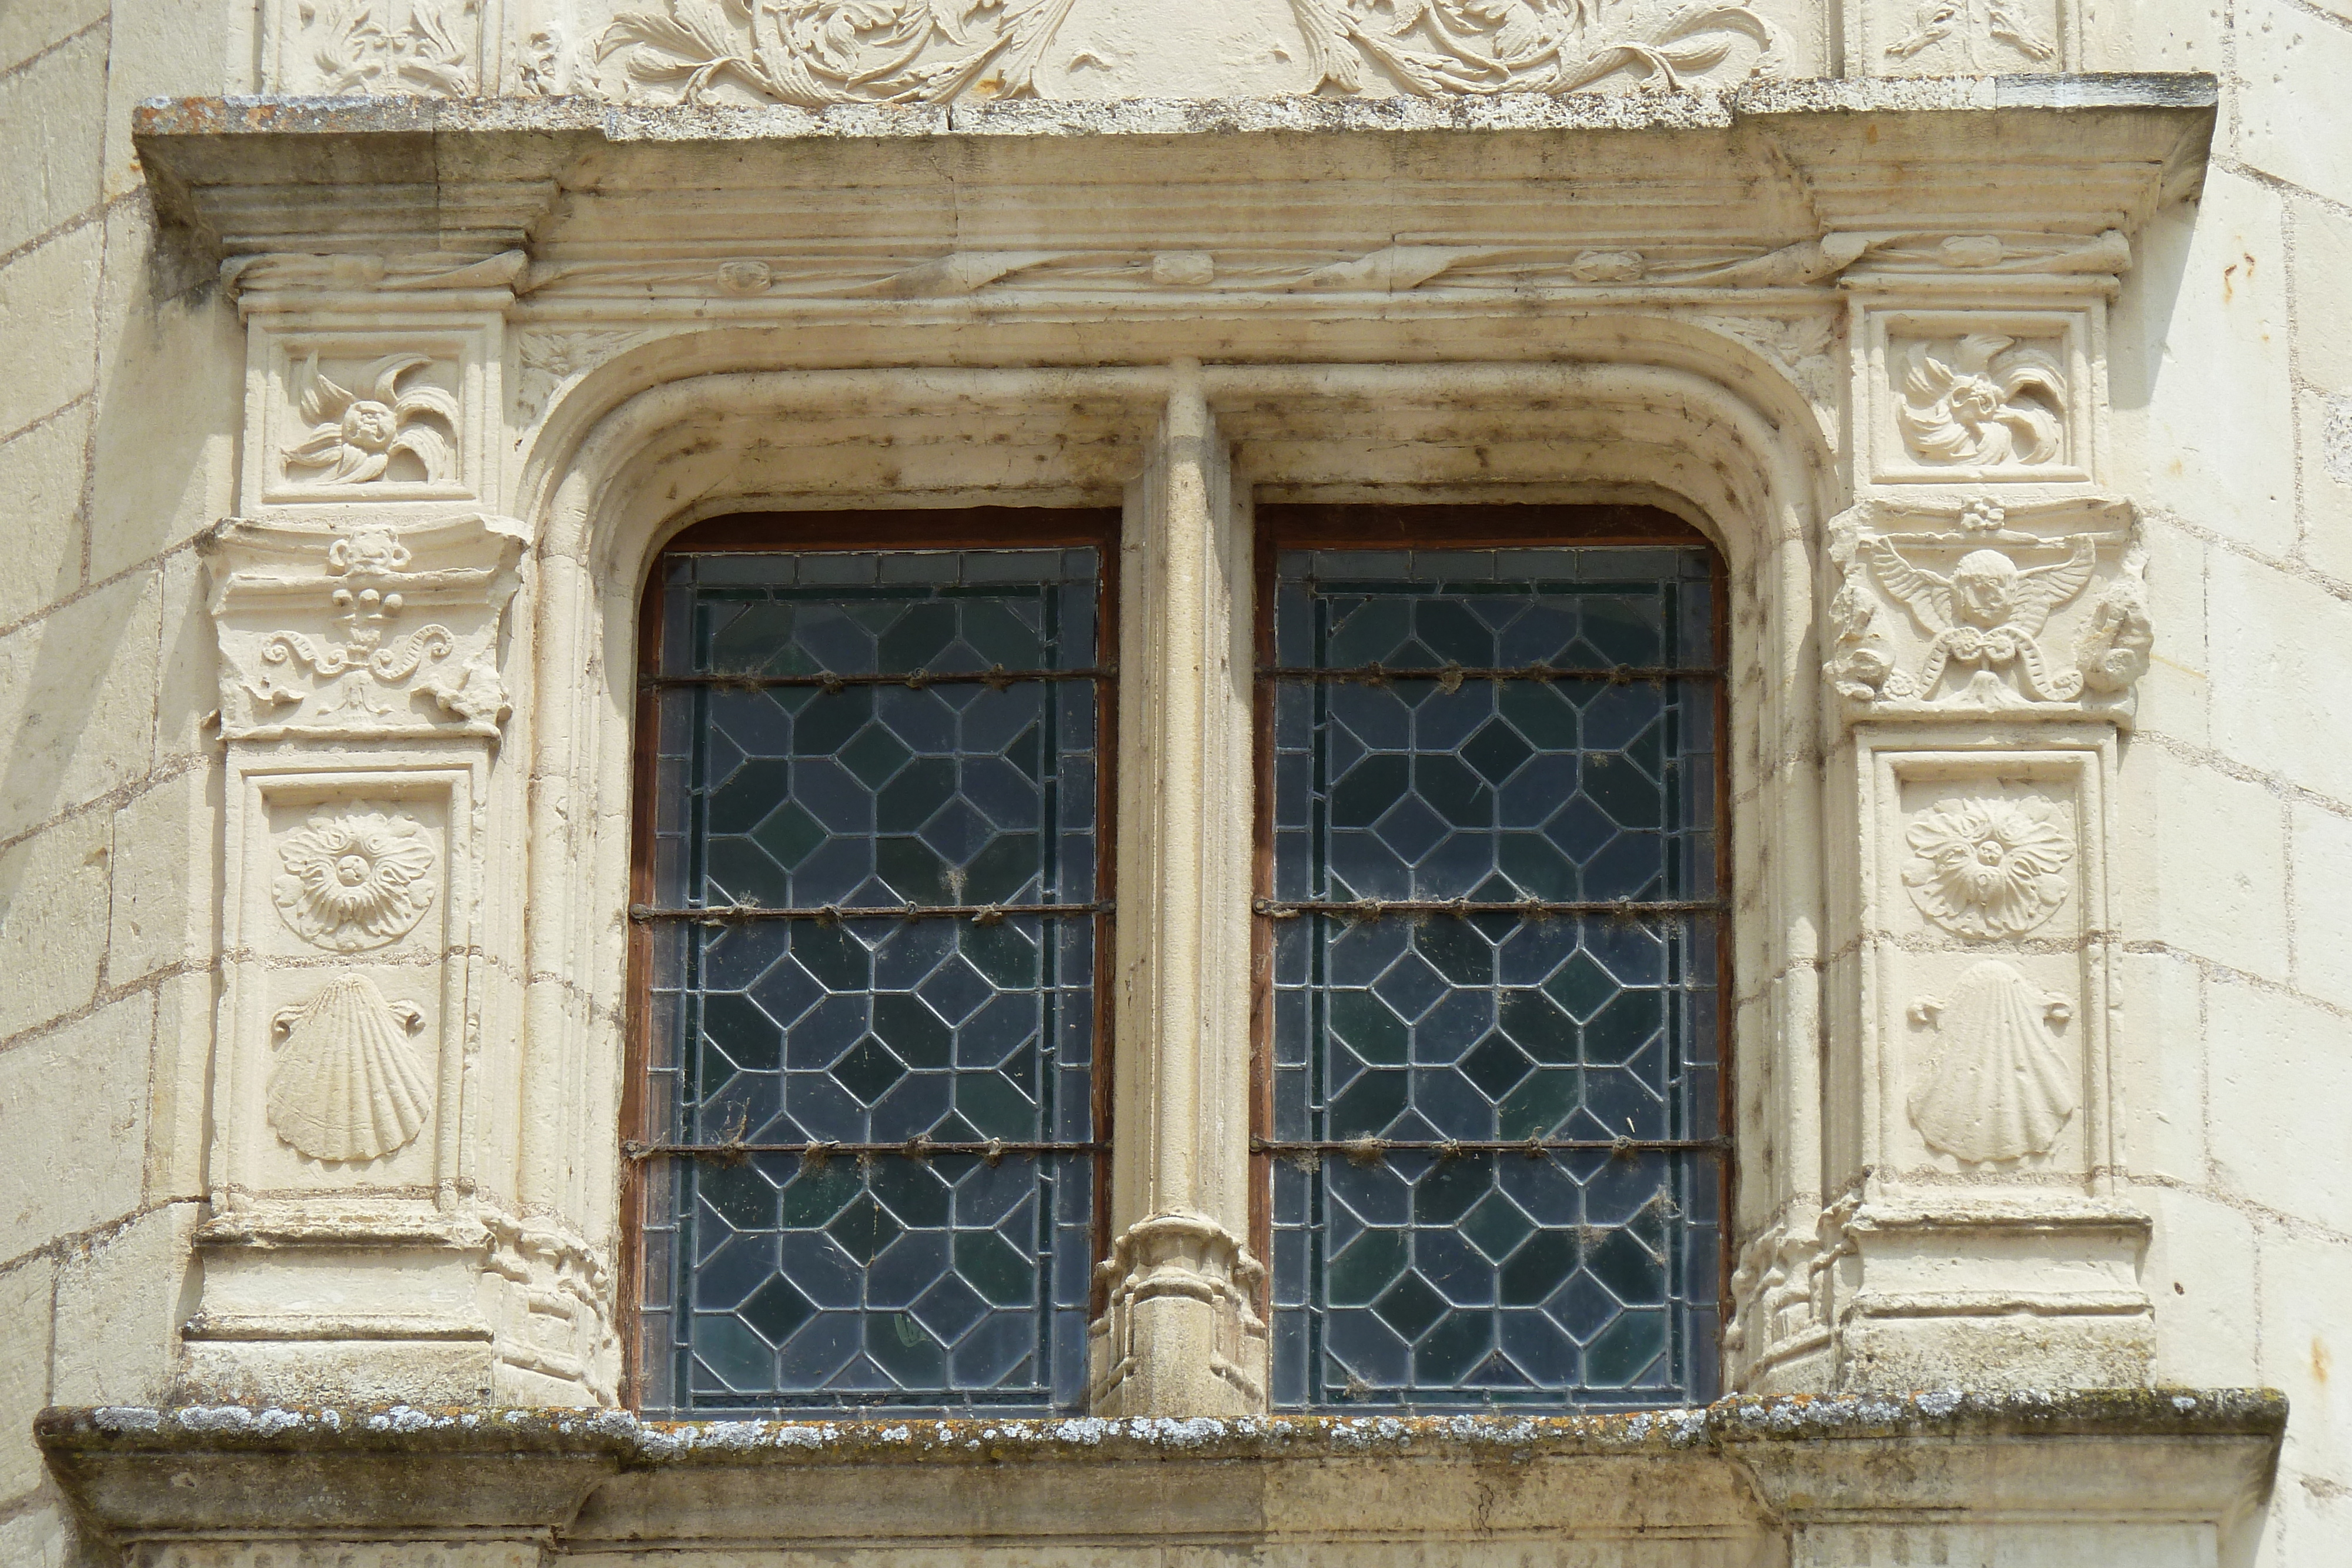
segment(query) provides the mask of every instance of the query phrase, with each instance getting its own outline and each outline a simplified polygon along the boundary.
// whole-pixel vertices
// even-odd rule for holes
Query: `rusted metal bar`
[[[1431,681],[1451,693],[1466,681],[1534,680],[1542,682],[1584,680],[1618,684],[1652,683],[1672,680],[1720,680],[1723,672],[1714,666],[1626,666],[1571,667],[1543,664],[1485,667],[1452,664],[1433,667],[1391,667],[1378,664],[1337,669],[1318,666],[1261,666],[1255,674],[1261,681],[1299,680],[1381,685],[1399,681]]]
[[[1496,915],[1537,918],[1554,916],[1595,915],[1636,919],[1654,915],[1698,913],[1724,913],[1729,905],[1723,900],[1479,901],[1465,899],[1442,900],[1278,900],[1260,898],[1254,903],[1254,913],[1274,919],[1294,918],[1303,915],[1331,915],[1352,920],[1367,920],[1393,915],[1439,915],[1458,917]]]
[[[1554,1152],[1603,1152],[1622,1156],[1643,1152],[1706,1151],[1727,1152],[1731,1145],[1728,1138],[1690,1139],[1644,1139],[1628,1135],[1604,1139],[1438,1140],[1386,1139],[1369,1136],[1338,1140],[1285,1140],[1252,1138],[1252,1152],[1279,1155],[1338,1154],[1362,1164],[1392,1153],[1431,1153],[1445,1158],[1487,1154],[1519,1154],[1534,1159]]]
[[[831,905],[773,907],[753,904],[667,907],[633,904],[627,912],[632,921],[645,923],[676,920],[712,925],[766,920],[811,920],[825,925],[855,920],[970,919],[975,924],[991,925],[1011,915],[1072,916],[1111,913],[1111,902],[1087,903],[1017,903],[939,905],[920,904],[859,906]]]
[[[1000,664],[982,672],[910,672],[896,674],[846,674],[829,672],[798,674],[715,672],[641,676],[640,685],[647,690],[669,687],[706,687],[732,690],[779,688],[818,688],[834,694],[853,687],[902,686],[917,690],[938,685],[982,685],[1001,691],[1014,684],[1081,680],[1103,681],[1114,678],[1116,671],[1101,668],[1009,670]]]
[[[864,1159],[887,1155],[919,1159],[950,1155],[973,1155],[993,1164],[1006,1155],[1036,1155],[1058,1153],[1088,1154],[1106,1152],[1108,1145],[1098,1141],[1039,1140],[935,1141],[919,1136],[895,1143],[826,1141],[787,1143],[750,1143],[734,1138],[716,1144],[654,1144],[630,1139],[621,1145],[625,1157],[635,1163],[661,1157],[707,1158],[733,1163],[754,1155],[798,1155],[815,1164],[836,1156]]]

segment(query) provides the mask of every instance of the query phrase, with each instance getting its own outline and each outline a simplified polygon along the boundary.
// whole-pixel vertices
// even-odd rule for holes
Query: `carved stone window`
[[[1108,682],[1099,670],[1107,555],[1099,545],[1031,536],[1025,548],[748,550],[740,519],[690,532],[660,560],[649,606],[647,848],[635,917],[647,989],[640,1014],[643,1141],[633,1143],[644,1253],[636,1385],[640,1407],[684,1416],[798,1407],[1042,1411],[1083,1403],[1088,1274],[1097,1254],[1100,1046],[1094,966],[1109,912],[1097,852]],[[942,514],[940,537],[987,539],[991,519]]]
[[[1723,1145],[1719,1103],[1718,570],[1714,551],[1661,515],[1630,513],[1671,533],[1651,544],[1579,541],[1590,511],[1402,508],[1402,538],[1426,544],[1459,528],[1521,530],[1531,549],[1284,548],[1272,515],[1271,656],[1261,687],[1271,727],[1271,891],[1258,905],[1272,963],[1270,1112],[1273,1404],[1278,1408],[1653,1405],[1710,1397],[1716,1386]],[[1343,508],[1308,508],[1304,522],[1346,526]],[[1626,511],[1597,514],[1622,538]]]

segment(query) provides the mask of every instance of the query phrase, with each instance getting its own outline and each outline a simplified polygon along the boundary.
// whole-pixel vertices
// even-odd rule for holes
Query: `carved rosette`
[[[1832,522],[1830,556],[1838,581],[1829,604],[1830,653],[1823,674],[1857,717],[1941,717],[1975,711],[2022,717],[2106,716],[2127,726],[2153,638],[2144,583],[2146,556],[2127,506],[2118,502],[2062,503],[2039,508],[2029,517],[1979,499],[1952,511],[1866,502]]]
[[[2074,854],[2071,828],[2057,807],[2040,800],[1947,799],[1914,818],[1906,836],[1913,855],[1901,871],[1904,883],[1917,909],[1944,929],[1969,938],[1986,939],[2021,936],[2042,923],[2066,897],[2069,886],[2065,870]]]
[[[511,707],[497,665],[499,623],[515,586],[520,527],[478,517],[408,531],[365,526],[337,531],[280,528],[234,520],[216,530],[211,543],[215,570],[214,612],[222,656],[221,725],[229,739],[338,738],[462,734],[495,738]]]
[[[387,945],[410,931],[432,904],[436,889],[429,876],[436,860],[431,844],[415,821],[394,810],[356,809],[343,813],[320,812],[279,847],[283,873],[273,886],[273,899],[285,923],[307,942],[332,951],[353,952]]]

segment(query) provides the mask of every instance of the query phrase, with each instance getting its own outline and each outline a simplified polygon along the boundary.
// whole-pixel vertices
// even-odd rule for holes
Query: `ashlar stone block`
[[[71,1107],[55,1119],[55,1135],[37,1140],[16,1136],[0,1141],[0,1258],[16,1258],[30,1249],[129,1215],[141,1205],[142,1163],[122,1157],[124,1150],[143,1146],[147,1122],[149,1062],[152,1040],[153,998],[142,992],[0,1053],[0,1103]]]
[[[0,76],[0,123],[11,126],[10,155],[0,166],[0,255],[13,251],[98,204],[108,40],[102,29],[74,37],[15,73]]]

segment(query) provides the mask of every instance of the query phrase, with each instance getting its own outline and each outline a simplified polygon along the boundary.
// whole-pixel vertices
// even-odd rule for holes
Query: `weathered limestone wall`
[[[2352,1085],[2352,725],[2334,699],[2352,675],[2352,6],[2342,0],[2141,0],[2082,7],[2080,63],[2091,68],[2211,71],[2221,79],[2222,109],[2201,202],[2166,210],[2143,236],[2108,330],[2119,488],[2138,501],[2147,532],[2156,659],[2120,756],[2113,915],[2126,936],[2116,1038],[2133,1196],[2156,1219],[2144,1281],[2155,1300],[2159,1381],[2283,1388],[2294,1402],[2277,1490],[2235,1560],[2277,1568],[2331,1561],[2352,1530],[2352,1163],[2341,1124]],[[220,745],[205,722],[219,698],[196,536],[236,510],[244,337],[209,268],[186,263],[156,231],[127,130],[139,98],[260,86],[258,25],[213,0],[16,0],[0,12],[0,1564],[74,1562],[73,1530],[30,1437],[43,1405],[157,1404],[171,1396],[179,1324],[195,1302],[188,1239],[204,1185],[204,1082],[217,993]],[[1294,7],[1223,5],[1230,37],[1201,20],[1154,32],[1135,7],[1081,2],[1037,86],[1053,96],[1298,91],[1307,42]],[[1836,72],[1845,21],[1782,5],[1784,75]],[[1913,5],[1864,9],[1899,45]],[[562,46],[565,70],[580,59],[577,22]],[[1985,70],[2034,63],[1990,51]]]
[[[2128,936],[2121,971],[2133,1191],[2156,1219],[2146,1281],[2158,1304],[2158,1377],[2182,1383],[2225,1376],[2284,1389],[2294,1406],[2261,1561],[2284,1564],[2327,1562],[2352,1538],[2352,1319],[2341,1307],[2352,1287],[2352,1161],[2326,1108],[2352,1095],[2352,753],[2338,691],[2352,674],[2352,114],[2336,86],[2352,68],[2352,5],[2278,0],[2119,7],[2119,57],[2215,72],[2222,100],[2202,201],[2158,218],[2112,320],[2110,382],[2125,488],[2140,500],[2152,553],[2147,577],[2161,634],[2135,733],[2123,748],[2116,915]]]
[[[31,1565],[70,1562],[70,1527],[29,1435],[31,1415],[47,1403],[154,1397],[167,1393],[200,1184],[200,1106],[174,1096],[181,1052],[207,1050],[214,995],[211,877],[219,750],[202,725],[215,698],[194,537],[231,508],[242,344],[209,269],[190,269],[162,251],[129,134],[131,104],[152,92],[215,89],[225,67],[224,14],[215,5],[159,0],[34,0],[0,8],[0,1563]]]

